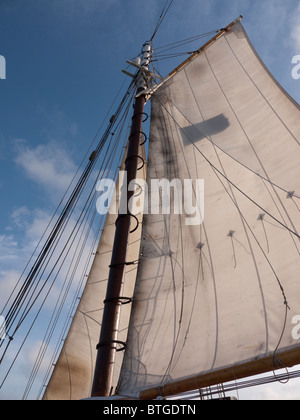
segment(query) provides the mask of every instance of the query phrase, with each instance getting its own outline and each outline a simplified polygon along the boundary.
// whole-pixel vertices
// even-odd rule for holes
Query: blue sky
[[[55,208],[105,116],[115,96],[126,77],[120,72],[126,65],[125,61],[139,54],[142,45],[152,34],[164,2],[160,0],[73,0],[0,0],[0,54],[6,58],[6,80],[0,80],[0,195],[0,285],[3,298],[22,269]],[[300,53],[300,0],[175,0],[155,39],[154,48],[223,27],[240,15],[244,16],[243,24],[260,56],[279,82],[296,101],[300,103],[300,81],[292,78],[292,58]],[[279,391],[272,387],[257,390],[256,397],[296,397],[297,386],[287,386]],[[159,63],[159,70],[164,76],[179,62],[166,60]],[[196,46],[202,46],[201,39]],[[254,395],[248,392],[247,397]]]

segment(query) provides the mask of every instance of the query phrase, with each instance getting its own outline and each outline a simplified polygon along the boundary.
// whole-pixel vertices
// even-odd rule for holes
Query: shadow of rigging
[[[187,146],[191,144],[191,143],[195,143],[200,141],[205,138],[209,138],[226,130],[230,126],[229,121],[222,113],[220,115],[194,125],[188,126],[181,129],[183,140],[184,145]]]

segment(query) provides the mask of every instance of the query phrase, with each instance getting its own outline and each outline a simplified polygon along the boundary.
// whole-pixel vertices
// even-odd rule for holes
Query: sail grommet
[[[115,350],[118,352],[124,351],[126,347],[126,343],[122,341],[116,340],[106,340],[97,344],[96,349],[97,351],[100,347],[107,346],[113,344],[118,344],[122,346],[121,348]]]
[[[127,163],[129,159],[137,158],[141,159],[142,163],[142,165],[141,166],[137,168],[137,171],[141,170],[145,165],[145,161],[141,156],[137,155],[133,155],[128,157],[127,158],[125,161],[125,166],[126,164]]]

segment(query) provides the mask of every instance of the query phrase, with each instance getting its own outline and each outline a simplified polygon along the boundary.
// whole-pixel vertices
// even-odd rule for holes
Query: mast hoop
[[[131,140],[131,139],[134,135],[139,134],[144,136],[144,140],[141,144],[140,142],[140,146],[144,145],[147,142],[148,138],[146,134],[142,131],[137,131],[133,133],[129,136],[129,140]]]
[[[130,304],[133,302],[133,299],[129,297],[115,297],[113,298],[105,299],[103,303],[105,304],[107,303],[114,302],[116,301],[121,303],[121,305],[125,305]]]
[[[126,347],[126,343],[122,341],[118,340],[105,340],[97,344],[96,349],[97,351],[100,347],[107,346],[108,346],[112,344],[118,344],[122,346],[121,348],[115,350],[118,352],[124,351]]]
[[[126,213],[128,214],[123,214],[119,215],[115,223],[116,226],[120,218],[129,216],[134,218],[135,219],[137,224],[136,225],[134,229],[130,231],[131,234],[135,232],[138,228],[140,223],[137,217],[134,215],[130,213]],[[126,264],[125,262],[124,264]]]
[[[132,118],[133,119],[140,115],[144,115],[145,117],[142,122],[144,123],[145,122],[149,119],[149,115],[145,112],[138,112],[140,113],[136,113]]]
[[[109,265],[109,268],[116,268],[126,266],[134,265],[138,264],[139,260],[136,261],[128,262],[126,262],[117,264],[113,264]]]
[[[129,160],[134,158],[138,158],[142,161],[142,165],[141,166],[137,168],[137,171],[141,170],[145,165],[145,161],[141,156],[137,155],[134,155],[127,157],[125,161],[125,166],[128,161]]]

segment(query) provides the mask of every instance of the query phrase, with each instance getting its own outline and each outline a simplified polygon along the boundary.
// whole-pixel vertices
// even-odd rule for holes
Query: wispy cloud
[[[293,16],[292,21],[292,25],[291,38],[292,44],[295,49],[295,54],[300,54],[300,1],[294,15]]]
[[[18,247],[18,243],[14,237],[13,235],[0,235],[0,262],[3,263],[3,261],[13,260],[17,260],[17,255],[15,251]]]
[[[67,151],[54,141],[47,144],[41,144],[35,147],[30,147],[26,141],[20,140],[16,142],[17,155],[14,162],[21,168],[23,169],[27,177],[35,183],[45,189],[46,194],[50,193],[55,199],[64,192],[65,192],[76,171],[76,166],[70,157]]]
[[[0,276],[0,287],[1,291],[0,298],[0,310],[19,279],[21,274],[31,255],[37,245],[49,222],[51,215],[47,212],[40,209],[35,209],[31,211],[26,206],[22,206],[13,211],[11,215],[11,222],[6,228],[5,232],[0,233],[0,261],[1,265]],[[22,230],[22,235],[19,234]]]

